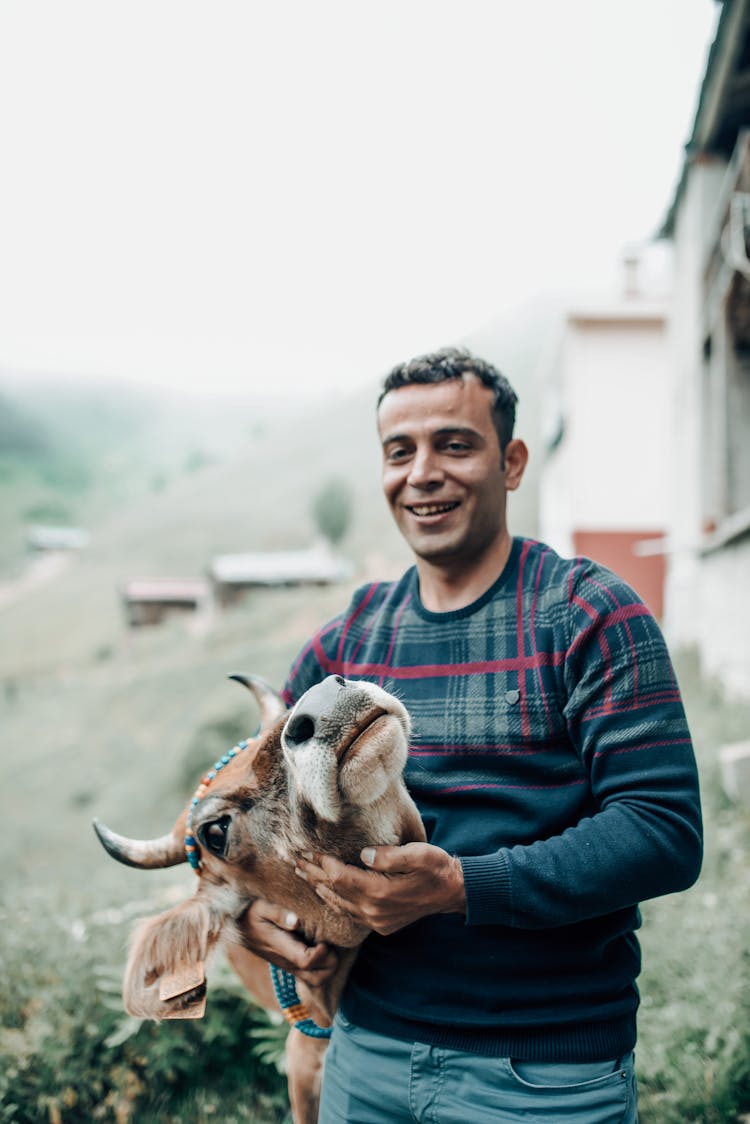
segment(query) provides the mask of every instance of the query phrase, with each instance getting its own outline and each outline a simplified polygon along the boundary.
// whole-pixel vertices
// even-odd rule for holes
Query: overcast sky
[[[608,286],[622,246],[650,238],[664,217],[675,186],[720,5],[711,0],[378,0],[203,0],[1,0],[0,28],[0,372],[106,376],[214,389],[269,384],[280,391],[353,385],[373,378],[395,361],[453,340],[541,293]]]

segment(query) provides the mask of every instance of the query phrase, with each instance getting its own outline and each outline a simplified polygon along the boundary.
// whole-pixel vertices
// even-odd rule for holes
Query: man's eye
[[[228,830],[231,819],[227,814],[216,821],[212,821],[202,826],[198,831],[199,838],[208,851],[220,857],[224,855],[226,850]]]
[[[454,453],[464,453],[470,451],[471,447],[468,443],[461,441],[451,441],[444,446],[447,451]]]
[[[396,448],[392,448],[387,451],[386,458],[389,463],[397,463],[406,459],[410,453],[406,448],[400,447]]]

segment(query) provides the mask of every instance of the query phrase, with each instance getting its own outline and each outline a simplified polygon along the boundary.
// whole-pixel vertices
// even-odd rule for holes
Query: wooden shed
[[[195,613],[207,610],[211,602],[211,586],[205,579],[138,578],[127,581],[122,589],[122,597],[128,626],[135,627],[160,624],[168,616],[184,613]]]

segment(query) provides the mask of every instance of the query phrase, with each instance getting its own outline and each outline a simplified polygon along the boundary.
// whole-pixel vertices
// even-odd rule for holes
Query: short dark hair
[[[465,374],[473,374],[495,394],[492,415],[502,452],[513,435],[518,397],[508,380],[490,363],[474,356],[467,349],[445,348],[435,352],[414,358],[393,368],[385,378],[377,403],[378,408],[386,394],[401,387],[416,384],[432,384],[454,379],[462,379]]]

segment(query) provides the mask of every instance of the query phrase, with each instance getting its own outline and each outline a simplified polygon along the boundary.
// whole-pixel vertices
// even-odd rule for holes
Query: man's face
[[[386,393],[377,416],[383,452],[383,490],[399,530],[417,556],[438,565],[474,562],[505,536],[506,487],[515,487],[517,483],[508,483],[492,415],[493,393],[471,374],[436,384],[406,386]]]

